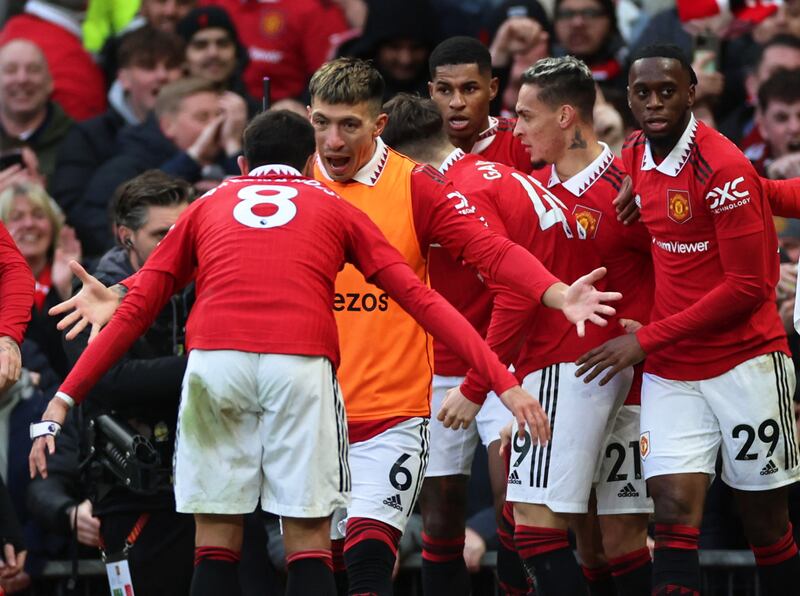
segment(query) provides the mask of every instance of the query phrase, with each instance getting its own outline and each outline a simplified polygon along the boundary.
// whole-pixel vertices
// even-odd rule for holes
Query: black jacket
[[[162,464],[171,465],[177,422],[177,414],[182,382],[187,359],[183,352],[184,331],[192,294],[191,289],[174,296],[144,336],[137,340],[125,356],[104,375],[91,391],[83,405],[85,422],[102,413],[110,413],[130,423],[143,434],[149,434],[161,457]],[[172,492],[145,498],[118,486],[94,504],[97,515],[112,511],[141,511],[145,509],[175,508]],[[134,273],[126,253],[120,246],[103,255],[94,274],[104,284],[113,285]],[[67,355],[73,363],[87,346],[88,333],[84,332],[78,339],[67,343]],[[156,426],[167,427],[166,437],[159,433],[159,441],[154,438]]]
[[[81,239],[84,255],[97,256],[114,246],[108,212],[109,204],[114,192],[119,185],[150,169],[158,169],[192,183],[202,179],[202,167],[185,152],[178,149],[162,132],[155,115],[151,114],[143,124],[122,129],[117,138],[115,155],[98,168],[88,183],[82,199],[72,210],[72,221],[80,223],[82,231]],[[235,156],[230,158],[223,156],[217,161],[227,175],[237,175],[239,171]]]
[[[90,180],[100,166],[114,156],[117,136],[126,123],[123,117],[112,107],[101,115],[75,124],[61,145],[58,156],[52,184],[52,194],[65,213],[69,224],[74,227],[86,254],[101,253],[102,251],[94,247],[99,243],[92,237],[97,224],[85,221],[80,212],[74,211],[79,204]],[[107,226],[107,216],[104,212],[99,226]]]

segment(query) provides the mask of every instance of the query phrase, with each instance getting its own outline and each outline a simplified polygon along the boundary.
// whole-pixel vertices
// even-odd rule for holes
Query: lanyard
[[[137,540],[150,517],[150,513],[145,512],[140,515],[127,537],[122,552],[123,556],[126,556]],[[101,559],[105,562],[107,557],[105,550],[105,545],[101,535],[100,540]]]

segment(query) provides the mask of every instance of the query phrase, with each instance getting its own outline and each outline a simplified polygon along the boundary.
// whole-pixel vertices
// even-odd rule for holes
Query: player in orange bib
[[[340,337],[342,359],[339,372],[348,418],[352,480],[352,501],[344,517],[333,527],[336,545],[342,546],[349,584],[349,593],[390,594],[396,547],[420,490],[428,458],[428,423],[433,359],[431,338],[395,303],[351,267],[346,267],[337,279],[334,306]],[[476,265],[485,279],[502,284],[544,305],[561,309],[567,287],[557,282],[530,253],[487,229],[473,204],[434,168],[419,165],[389,148],[379,137],[388,117],[380,111],[384,84],[379,74],[368,62],[340,58],[323,66],[312,76],[310,118],[316,132],[317,154],[314,176],[364,212],[374,221],[421,279],[427,281],[427,251],[432,244],[440,244],[454,256]],[[515,415],[533,406],[528,399],[506,404]],[[573,288],[585,295],[593,277],[588,275]],[[595,315],[592,322],[604,322]]]

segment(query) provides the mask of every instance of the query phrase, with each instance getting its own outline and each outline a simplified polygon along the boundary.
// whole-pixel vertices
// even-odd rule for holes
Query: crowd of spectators
[[[69,557],[73,532],[87,554],[125,535],[141,510],[168,512],[157,522],[176,531],[150,548],[191,566],[191,520],[180,520],[163,500],[119,499],[119,489],[97,495],[82,464],[85,421],[76,419],[52,478],[30,482],[25,461],[30,445],[26,424],[35,420],[87,342],[65,343],[46,310],[70,296],[77,279],[68,262],[75,259],[110,285],[136,271],[188,201],[236,173],[245,123],[266,104],[305,113],[309,77],[325,60],[342,54],[371,59],[386,79],[386,99],[401,91],[428,95],[428,56],[438,42],[450,35],[473,35],[489,47],[499,86],[492,113],[512,117],[521,72],[541,57],[573,54],[588,64],[602,93],[594,114],[599,135],[617,150],[634,125],[626,103],[627,56],[642,43],[672,42],[692,54],[698,78],[696,115],[736,142],[765,178],[800,177],[800,0],[788,0],[737,18],[726,14],[691,20],[681,0],[502,0],[13,0],[0,15],[0,216],[36,278],[36,299],[22,352],[25,371],[20,383],[0,396],[0,478],[8,487],[29,552],[24,573],[12,578],[0,577],[0,586],[10,593],[25,591],[48,560]],[[113,413],[156,442],[170,442],[184,361],[180,333],[192,296],[176,297],[158,324],[104,380],[96,392],[108,396],[101,411]],[[800,345],[792,324],[800,232],[797,221],[777,222],[784,259],[778,301],[793,348]],[[466,553],[472,570],[495,538],[492,518],[477,505]],[[719,530],[722,511],[714,511],[705,527],[707,545],[726,548],[742,540]],[[119,204],[120,188],[147,171],[136,192],[150,196],[136,204]],[[276,567],[274,520],[266,520],[262,533]],[[255,586],[265,586],[262,569]],[[102,533],[96,515],[104,515]]]

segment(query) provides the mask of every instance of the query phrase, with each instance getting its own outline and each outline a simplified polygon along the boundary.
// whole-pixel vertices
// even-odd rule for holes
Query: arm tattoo
[[[119,297],[120,302],[125,296],[128,292],[128,288],[121,284],[115,284],[109,288],[116,293]]]
[[[582,137],[581,133],[580,128],[576,128],[575,131],[572,142],[568,149],[572,150],[575,149],[587,149],[587,144],[586,140]]]

